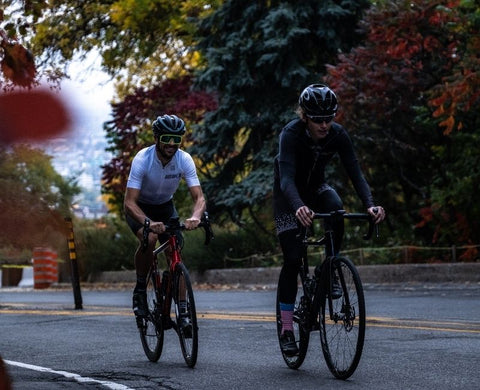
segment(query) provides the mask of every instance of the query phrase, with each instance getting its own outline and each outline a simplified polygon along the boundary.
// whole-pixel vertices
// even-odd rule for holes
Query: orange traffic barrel
[[[40,289],[47,288],[53,283],[58,283],[58,267],[57,256],[56,252],[46,248],[36,247],[33,251],[33,269],[34,289]]]

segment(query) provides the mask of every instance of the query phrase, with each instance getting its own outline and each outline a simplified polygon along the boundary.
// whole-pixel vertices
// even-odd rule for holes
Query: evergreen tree
[[[261,1],[249,2],[234,0],[229,1],[202,22],[199,31],[200,39],[198,47],[205,59],[206,64],[197,74],[197,86],[217,93],[219,106],[216,111],[207,114],[195,131],[197,143],[192,151],[207,163],[202,168],[209,181],[204,184],[211,211],[227,211],[235,218],[240,217],[242,210],[263,205],[271,192],[272,184],[273,158],[277,151],[277,141],[278,131],[295,116],[294,111],[299,93],[307,84],[320,82],[325,70],[325,64],[334,62],[338,52],[345,51],[359,42],[361,37],[357,32],[357,22],[371,2],[362,0],[356,1]]]

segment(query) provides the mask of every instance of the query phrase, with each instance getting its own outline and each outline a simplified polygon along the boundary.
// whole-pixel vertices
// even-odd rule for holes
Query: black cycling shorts
[[[174,205],[173,200],[167,202],[159,205],[155,205],[138,202],[137,204],[151,221],[167,223],[169,222],[170,218],[179,218],[178,213]],[[126,215],[126,221],[133,233],[136,235],[139,230],[143,228],[143,224],[134,219],[127,214]],[[179,230],[175,233],[178,238],[181,245],[184,239],[180,230]],[[161,234],[158,240],[163,241]]]

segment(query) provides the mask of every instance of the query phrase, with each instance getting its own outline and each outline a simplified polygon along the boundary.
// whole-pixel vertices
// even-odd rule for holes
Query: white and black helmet
[[[299,98],[299,104],[300,106],[307,116],[322,116],[326,117],[335,115],[338,109],[338,104],[336,95],[330,88],[323,84],[313,84],[306,87],[302,92]]]
[[[152,127],[155,136],[158,136],[162,134],[166,134],[183,135],[186,130],[184,121],[175,115],[164,115],[162,116],[158,116],[156,120],[153,122]]]

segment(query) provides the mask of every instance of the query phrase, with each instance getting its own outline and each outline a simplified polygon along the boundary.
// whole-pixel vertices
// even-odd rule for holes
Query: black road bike
[[[353,374],[359,363],[364,345],[366,316],[365,311],[365,302],[362,284],[356,267],[349,258],[331,253],[326,253],[325,260],[315,268],[315,272],[311,274],[309,270],[307,251],[308,247],[320,247],[333,248],[334,232],[326,229],[324,236],[318,239],[309,237],[309,229],[304,229],[301,236],[304,249],[302,261],[298,276],[301,287],[298,291],[294,309],[294,333],[299,353],[294,356],[288,356],[282,352],[283,357],[288,367],[295,369],[300,367],[306,356],[311,331],[319,331],[323,354],[329,369],[336,378],[347,379]],[[368,232],[364,235],[364,239],[370,239],[375,229],[378,238],[378,225],[374,225],[371,215],[363,213],[346,213],[344,209],[329,213],[316,213],[313,219],[320,219],[332,226],[332,220],[336,218],[363,220],[368,221],[369,225]],[[277,330],[279,341],[282,327],[278,294],[277,292],[276,314],[277,324]],[[341,297],[331,293],[334,283],[340,286],[342,291]]]

